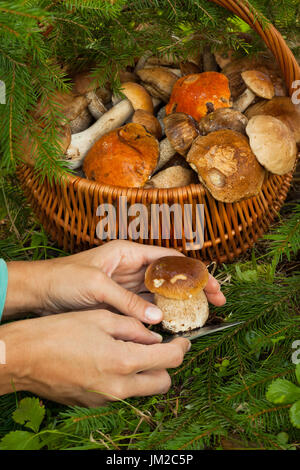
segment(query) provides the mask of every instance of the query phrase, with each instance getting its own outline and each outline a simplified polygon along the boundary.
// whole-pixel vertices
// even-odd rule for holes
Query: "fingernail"
[[[220,293],[223,299],[223,306],[226,302],[226,298],[225,295],[221,292]]]
[[[163,338],[160,334],[156,333],[157,332],[150,331],[151,334],[157,339],[161,342],[162,342]]]
[[[145,314],[146,319],[151,322],[158,322],[162,320],[162,315],[163,317],[161,310],[153,306],[151,306],[146,309]]]

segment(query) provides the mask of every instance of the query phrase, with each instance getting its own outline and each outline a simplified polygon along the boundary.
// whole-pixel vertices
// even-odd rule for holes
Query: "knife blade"
[[[238,325],[244,323],[244,321],[238,321],[236,322],[224,323],[217,325],[212,325],[185,332],[179,333],[172,335],[165,336],[163,340],[163,343],[169,342],[176,338],[181,337],[186,338],[192,341],[204,336],[233,327]]]

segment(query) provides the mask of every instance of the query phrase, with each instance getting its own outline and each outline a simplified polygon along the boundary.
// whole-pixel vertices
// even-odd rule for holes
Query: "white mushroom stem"
[[[135,67],[135,73],[140,70],[143,69],[147,61],[153,54],[151,51],[146,51],[143,56],[141,56],[137,63]]]
[[[248,87],[243,94],[235,101],[232,108],[242,113],[252,104],[256,96]]]
[[[95,91],[90,91],[85,95],[89,103],[88,108],[93,117],[98,120],[107,110],[100,98],[97,95]]]
[[[69,160],[68,164],[70,168],[74,169],[81,166],[86,155],[92,146],[104,135],[110,131],[123,125],[126,120],[133,114],[134,110],[128,99],[123,100],[108,111],[94,123],[94,124],[84,131],[76,134],[72,134],[71,143],[65,155],[65,159]]]
[[[155,171],[156,172],[162,168],[176,153],[175,149],[172,146],[167,138],[166,138],[161,141],[159,145],[160,147],[160,151],[159,160],[156,168]]]

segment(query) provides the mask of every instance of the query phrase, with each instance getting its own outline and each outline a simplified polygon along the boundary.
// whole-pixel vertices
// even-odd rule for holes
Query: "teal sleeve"
[[[4,308],[6,298],[8,281],[8,271],[6,262],[2,259],[0,259],[0,322],[2,321],[1,320]]]

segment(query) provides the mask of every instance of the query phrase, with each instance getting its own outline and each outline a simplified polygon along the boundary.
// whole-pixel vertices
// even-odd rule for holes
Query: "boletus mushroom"
[[[243,94],[234,102],[233,107],[236,110],[240,112],[244,112],[253,102],[257,96],[269,100],[273,98],[275,94],[274,86],[268,75],[262,72],[255,70],[249,70],[251,71],[246,71],[241,74],[244,81],[247,87]]]
[[[247,109],[246,114],[247,118],[250,119],[255,116],[260,115],[267,115],[272,116],[280,120],[290,128],[294,135],[297,144],[300,144],[300,105],[293,104],[291,98],[287,97],[275,97],[269,101],[262,101],[254,105]]]
[[[133,123],[139,124],[144,126],[147,131],[159,140],[161,139],[162,135],[162,129],[159,121],[153,114],[148,111],[141,109],[137,109],[134,114],[132,120]]]
[[[259,164],[249,145],[248,140],[245,136],[237,132],[225,129],[210,133],[206,136],[200,136],[194,142],[186,158],[187,161],[198,174],[200,180],[216,200],[229,203],[233,203],[242,199],[257,195],[261,190],[265,174],[263,167]]]
[[[198,125],[199,130],[201,135],[205,135],[222,129],[230,129],[240,133],[245,134],[245,129],[249,120],[241,113],[231,108],[220,108],[213,112],[209,114],[201,119]]]
[[[166,107],[166,115],[176,112],[182,112],[192,116],[197,122],[203,117],[219,108],[229,107],[231,106],[230,97],[230,92],[228,84],[228,80],[224,75],[217,72],[206,72],[199,74],[194,74],[182,77],[175,84],[173,88],[169,103]]]
[[[99,139],[89,151],[84,161],[83,169],[87,177],[102,184],[133,188],[143,187],[156,167],[159,154],[159,146],[158,141],[139,124],[129,123],[120,128],[113,130]]]
[[[163,119],[165,131],[167,137],[173,148],[181,155],[186,155],[194,140],[199,134],[198,126],[196,121],[190,116],[184,113],[177,112],[167,116]]]
[[[167,332],[175,333],[187,331],[202,327],[207,321],[209,314],[208,302],[205,294],[203,290],[208,282],[209,275],[206,266],[200,260],[189,258],[182,256],[169,256],[158,259],[148,266],[145,275],[145,284],[148,290],[154,294],[154,302],[163,311],[163,317],[162,326]]]
[[[293,134],[286,124],[285,124],[280,120],[272,116],[264,115],[261,115],[251,118],[246,129],[248,135],[250,140],[250,145],[259,162],[269,171],[274,174],[283,175],[293,170],[297,156],[297,145]]]
[[[169,99],[174,85],[178,79],[178,76],[173,72],[162,67],[150,67],[136,71],[141,80],[143,85],[147,90],[153,98],[157,98],[167,103]]]

